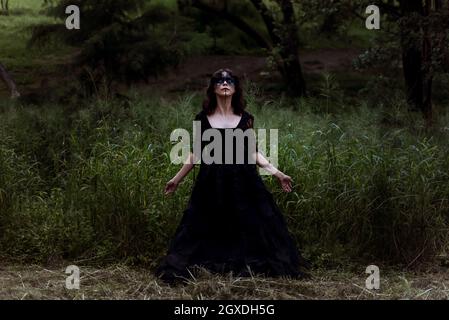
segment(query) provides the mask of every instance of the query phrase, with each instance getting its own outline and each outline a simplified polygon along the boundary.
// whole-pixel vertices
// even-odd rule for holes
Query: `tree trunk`
[[[428,122],[429,125],[432,121],[432,88],[433,76],[431,72],[432,56],[432,42],[429,27],[426,23],[423,28],[423,93],[423,102],[422,111],[424,116]],[[424,10],[424,16],[428,17],[431,13],[432,7],[432,0],[426,0]]]
[[[293,5],[291,0],[279,0],[284,19],[284,28],[282,37],[280,54],[283,62],[284,76],[287,86],[289,95],[300,97],[306,95],[306,85],[299,58],[299,49],[298,28],[297,28]]]
[[[9,15],[9,0],[1,0],[1,14],[8,15]]]
[[[296,20],[293,5],[291,0],[278,0],[277,2],[280,7],[283,14],[283,18],[282,25],[278,27],[277,24],[269,10],[262,0],[250,0],[261,15],[274,46],[280,49],[279,55],[281,59],[276,59],[276,63],[281,74],[286,84],[288,95],[300,97],[306,94],[306,86],[299,58],[299,47],[298,30],[296,24]],[[276,30],[277,26],[280,30]]]
[[[0,63],[0,77],[4,82],[9,89],[11,93],[11,98],[15,98],[20,97],[20,93],[18,92],[17,87],[14,81],[10,75],[8,73],[5,67]]]
[[[409,17],[416,14],[418,20],[409,22],[406,27],[401,27],[401,41],[403,60],[403,65],[406,88],[407,100],[410,109],[413,110],[421,111],[429,126],[432,122],[432,91],[433,77],[431,69],[432,61],[432,41],[431,36],[432,32],[428,23],[425,19],[431,14],[432,9],[439,10],[441,3],[440,1],[425,0],[424,2],[420,0],[401,0],[400,5],[403,17]]]
[[[420,31],[419,25],[415,21],[401,27],[401,36],[402,58],[403,68],[406,90],[407,101],[409,108],[414,111],[423,110],[423,92],[424,84],[422,68],[423,68],[422,51],[421,41],[420,41],[419,36],[413,36],[413,34],[418,35]],[[410,17],[414,12],[422,16],[423,12],[422,4],[421,0],[401,0],[400,4],[403,17]]]

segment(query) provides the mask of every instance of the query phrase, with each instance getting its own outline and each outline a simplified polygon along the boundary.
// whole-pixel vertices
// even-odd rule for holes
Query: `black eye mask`
[[[225,81],[228,85],[233,86],[235,85],[235,79],[231,77],[220,77],[222,78],[218,78],[214,79],[214,84],[220,85],[224,84]]]

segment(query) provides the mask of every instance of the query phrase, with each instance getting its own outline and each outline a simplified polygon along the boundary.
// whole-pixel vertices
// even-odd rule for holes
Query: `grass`
[[[230,274],[226,276],[213,275],[204,270],[201,275],[180,286],[172,287],[160,282],[148,269],[134,268],[121,264],[115,264],[100,268],[88,265],[80,265],[80,290],[70,290],[65,288],[66,274],[65,275],[66,264],[46,266],[32,264],[27,266],[10,264],[0,266],[0,299],[48,299],[89,300],[93,299],[120,300],[126,299],[147,300],[172,299],[193,300],[214,299],[223,300],[234,299],[295,300],[335,299],[339,300],[408,299],[418,300],[449,299],[449,281],[443,270],[420,274],[395,270],[381,271],[380,289],[376,290],[369,290],[365,288],[366,275],[362,272],[343,272],[339,270],[317,270],[310,280],[296,280],[255,277],[244,278],[234,277]]]
[[[191,122],[200,104],[200,96],[188,94],[175,100],[143,98],[136,94],[127,104],[116,101],[92,101],[79,109],[52,105],[37,107],[4,104],[0,121],[0,246],[5,254],[23,261],[49,261],[60,258],[84,258],[99,262],[125,261],[131,263],[154,265],[164,252],[187,203],[193,181],[190,174],[173,197],[163,197],[162,191],[166,183],[180,168],[169,163],[170,133],[174,128],[191,128]],[[307,257],[318,267],[331,267],[370,262],[385,262],[409,268],[446,253],[448,241],[449,188],[446,182],[449,170],[447,117],[443,113],[433,129],[426,129],[419,116],[405,113],[403,104],[392,101],[385,111],[364,106],[339,105],[334,99],[310,99],[287,107],[289,101],[264,101],[250,92],[249,97],[249,111],[255,115],[257,128],[280,128],[279,167],[294,179],[294,192],[283,194],[272,177],[263,177],[287,219],[290,230]]]

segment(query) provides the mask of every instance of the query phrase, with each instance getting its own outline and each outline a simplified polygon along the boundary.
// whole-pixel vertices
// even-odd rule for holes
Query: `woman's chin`
[[[231,96],[231,93],[227,91],[228,92],[220,92],[218,95],[221,97],[227,97]]]

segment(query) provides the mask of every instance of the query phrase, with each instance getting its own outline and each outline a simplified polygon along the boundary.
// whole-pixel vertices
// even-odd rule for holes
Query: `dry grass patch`
[[[2,265],[0,269],[0,299],[140,299],[194,299],[260,299],[264,300],[279,299],[299,299],[303,300],[320,299],[449,299],[449,276],[446,270],[420,273],[389,271],[381,274],[381,289],[368,291],[365,287],[365,274],[332,270],[317,270],[312,272],[312,278],[305,280],[293,280],[285,278],[239,277],[214,275],[204,270],[184,284],[170,286],[157,279],[150,270],[122,265],[113,265],[102,268],[90,266],[80,266],[80,290],[69,290],[65,288],[66,266],[45,267],[37,265]]]

